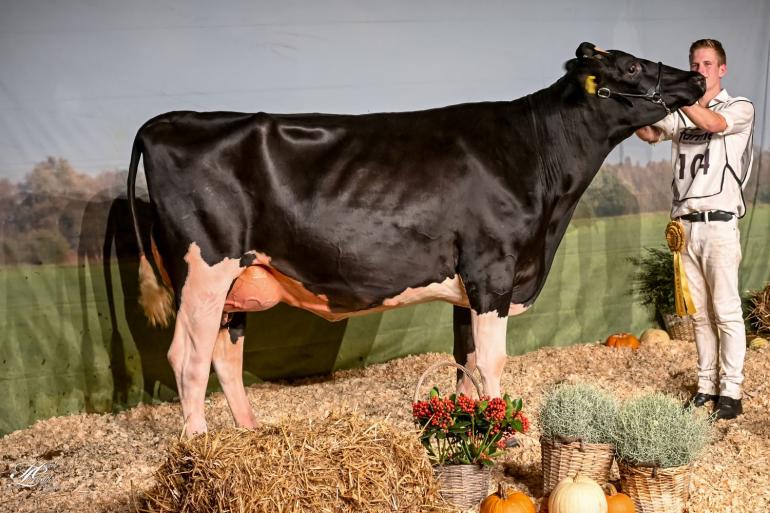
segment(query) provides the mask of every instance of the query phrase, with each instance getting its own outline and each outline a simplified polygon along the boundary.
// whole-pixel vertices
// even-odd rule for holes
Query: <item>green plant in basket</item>
[[[668,468],[676,467],[688,464],[697,459],[711,439],[711,422],[708,416],[694,408],[682,408],[681,402],[673,397],[658,393],[652,393],[626,401],[619,411],[617,439],[615,443],[618,459],[630,464]]]
[[[413,402],[412,407],[413,420],[421,429],[420,439],[433,463],[437,465],[458,464],[474,464],[491,465],[493,458],[506,448],[516,432],[527,432],[529,425],[529,421],[522,411],[522,399],[511,399],[507,393],[501,398],[489,398],[484,396],[476,400],[464,395],[441,396],[437,387],[432,387],[428,400]]]
[[[675,312],[675,300],[674,269],[672,255],[666,246],[659,248],[645,248],[645,253],[640,257],[629,257],[628,260],[637,268],[632,276],[633,292],[639,299],[641,304],[650,308],[652,316],[661,327],[666,327],[663,318],[663,314],[671,314]]]
[[[617,400],[610,394],[590,384],[577,383],[558,385],[546,393],[539,410],[539,421],[542,435],[546,438],[554,440],[563,439],[582,439],[585,443],[604,444],[612,444],[614,441],[617,417],[619,408]]]

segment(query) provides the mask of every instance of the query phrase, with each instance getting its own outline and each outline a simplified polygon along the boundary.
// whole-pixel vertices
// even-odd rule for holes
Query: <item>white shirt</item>
[[[750,174],[753,157],[753,144],[754,106],[747,98],[730,96],[723,88],[718,95],[710,101],[708,108],[722,115],[727,125],[724,131],[717,133],[707,132],[699,128],[681,111],[672,113],[653,125],[663,130],[659,140],[672,139],[673,199],[671,215],[672,219],[689,213],[716,210],[731,212],[741,217],[745,214],[746,207],[742,194]]]

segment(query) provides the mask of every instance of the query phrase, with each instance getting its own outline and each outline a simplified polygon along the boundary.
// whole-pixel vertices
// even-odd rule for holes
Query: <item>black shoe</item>
[[[742,406],[741,399],[735,399],[725,396],[719,396],[717,404],[714,410],[714,414],[717,419],[721,419],[728,420],[736,418],[738,415],[742,414]]]
[[[685,403],[685,407],[701,407],[705,406],[707,402],[712,402],[716,403],[721,396],[713,395],[697,392],[691,399]]]

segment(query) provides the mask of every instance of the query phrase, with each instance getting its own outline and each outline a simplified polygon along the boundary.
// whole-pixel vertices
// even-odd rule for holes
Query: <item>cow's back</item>
[[[501,194],[490,171],[508,164],[484,148],[494,144],[504,118],[497,104],[470,104],[428,111],[354,116],[316,114],[288,115],[174,112],[149,121],[141,133],[150,194],[158,215],[158,237],[162,252],[180,263],[191,242],[199,244],[202,257],[211,265],[226,257],[239,258],[251,250],[269,256],[272,265],[316,294],[328,297],[333,309],[358,310],[378,305],[408,288],[438,283],[456,274],[460,242],[458,237],[490,199],[483,194]],[[184,279],[184,268],[170,273],[177,284]]]

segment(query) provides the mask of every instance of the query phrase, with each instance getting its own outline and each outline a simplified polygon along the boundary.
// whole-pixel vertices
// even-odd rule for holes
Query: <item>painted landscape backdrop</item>
[[[756,166],[746,192],[749,213],[741,222],[741,291],[760,288],[770,277],[770,97],[768,89],[770,54],[770,3],[766,0],[696,0],[635,2],[611,0],[494,1],[246,0],[159,2],[152,0],[0,1],[0,382],[0,435],[39,419],[78,411],[111,412],[144,401],[173,399],[176,385],[165,357],[172,331],[150,328],[137,304],[137,259],[125,195],[126,170],[133,136],[143,123],[157,114],[175,110],[296,113],[319,112],[355,114],[417,110],[467,102],[510,101],[548,86],[564,74],[564,64],[584,40],[685,69],[690,42],[705,37],[720,39],[728,52],[728,72],[723,83],[730,94],[748,97],[755,105]],[[507,350],[512,355],[542,347],[594,342],[617,330],[639,332],[654,322],[629,291],[633,266],[628,260],[652,246],[662,246],[670,199],[669,144],[648,145],[631,137],[612,153],[582,200],[558,250],[544,290],[530,311],[509,320]],[[248,316],[245,370],[247,381],[316,375],[427,351],[452,352],[452,309],[446,304],[432,303],[330,323],[286,305]],[[148,228],[148,204],[140,192],[139,221]]]

